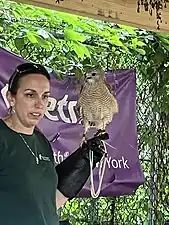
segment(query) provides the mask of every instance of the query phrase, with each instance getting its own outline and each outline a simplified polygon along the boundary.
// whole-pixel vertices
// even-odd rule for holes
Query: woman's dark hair
[[[8,92],[9,90],[12,94],[16,94],[19,87],[20,79],[30,74],[40,74],[44,75],[50,82],[50,76],[48,72],[42,65],[33,63],[25,63],[21,64],[16,67],[14,72],[10,78],[8,84]]]

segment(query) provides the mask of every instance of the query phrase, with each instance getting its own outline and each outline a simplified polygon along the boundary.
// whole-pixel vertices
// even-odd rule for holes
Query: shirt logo
[[[45,156],[42,156],[40,153],[39,155],[39,159],[45,161],[51,161],[49,157]]]

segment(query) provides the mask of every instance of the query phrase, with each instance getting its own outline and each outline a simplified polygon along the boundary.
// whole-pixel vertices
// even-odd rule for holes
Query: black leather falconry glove
[[[80,147],[62,162],[55,167],[56,171],[58,175],[58,190],[66,197],[70,200],[71,199],[75,197],[80,191],[88,179],[90,175],[90,167],[89,150],[93,151],[93,168],[97,167],[96,166],[96,163],[100,161],[105,154],[103,144],[101,140],[105,140],[108,139],[108,134],[106,133],[101,135],[90,139]]]

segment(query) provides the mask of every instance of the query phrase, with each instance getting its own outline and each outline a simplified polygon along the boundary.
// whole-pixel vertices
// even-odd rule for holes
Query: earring
[[[10,115],[15,114],[16,110],[15,112],[15,108],[14,110],[11,106],[8,111],[9,116]]]
[[[11,110],[11,114],[15,114],[16,111],[13,109]]]

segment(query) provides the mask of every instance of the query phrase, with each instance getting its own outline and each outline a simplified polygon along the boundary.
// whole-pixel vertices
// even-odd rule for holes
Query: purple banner
[[[141,167],[137,147],[136,115],[136,77],[135,70],[131,69],[127,69],[125,70],[121,70],[111,73],[107,73],[107,80],[113,88],[115,92],[115,96],[119,105],[119,113],[114,118],[107,128],[110,138],[106,143],[108,153],[108,157],[106,163],[106,169],[101,190],[101,196],[114,196],[134,194],[139,185],[144,184],[144,176]],[[75,106],[79,91],[76,84],[76,77],[68,77],[61,81],[58,81],[51,73],[51,95],[49,107],[44,117],[39,124],[39,128],[45,135],[51,143],[53,150],[56,163],[60,163],[76,149],[77,149],[81,140],[83,131],[81,124],[79,124],[75,110]],[[0,48],[0,88],[1,92],[0,105],[0,115],[1,117],[7,113],[8,103],[6,99],[7,83],[9,77],[17,65],[27,61],[22,58],[4,49]],[[91,196],[90,191],[90,182],[88,181],[79,196]],[[98,181],[98,177],[99,165],[94,171],[94,178],[95,186],[97,189]]]

